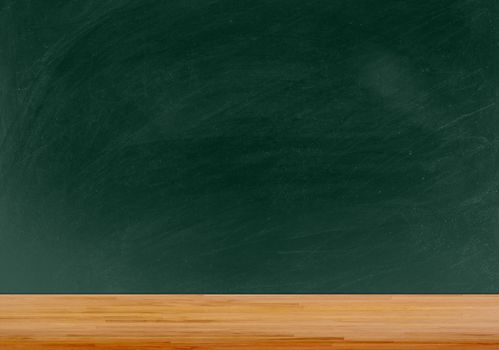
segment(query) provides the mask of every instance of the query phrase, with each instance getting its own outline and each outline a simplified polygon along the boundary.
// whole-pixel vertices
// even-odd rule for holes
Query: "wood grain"
[[[120,349],[309,349],[398,349],[430,350],[437,349],[499,349],[499,295],[1,295],[0,300],[0,349]]]

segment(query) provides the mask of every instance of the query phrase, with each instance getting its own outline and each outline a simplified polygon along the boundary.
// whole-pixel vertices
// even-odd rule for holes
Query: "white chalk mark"
[[[437,129],[439,131],[454,125],[466,118],[477,114],[492,107],[497,103],[493,102],[474,111],[469,113],[463,114],[457,118],[441,126]]]

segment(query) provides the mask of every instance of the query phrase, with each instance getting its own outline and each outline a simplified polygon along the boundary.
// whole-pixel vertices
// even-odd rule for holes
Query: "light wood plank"
[[[499,349],[499,295],[0,295],[0,349],[32,349],[36,350],[55,349],[201,349],[360,349],[365,350],[398,349],[430,350],[439,349]]]

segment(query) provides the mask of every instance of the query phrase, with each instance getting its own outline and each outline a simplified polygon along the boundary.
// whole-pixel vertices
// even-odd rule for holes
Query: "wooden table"
[[[0,295],[0,349],[159,349],[386,349],[433,349],[499,349],[499,295]]]

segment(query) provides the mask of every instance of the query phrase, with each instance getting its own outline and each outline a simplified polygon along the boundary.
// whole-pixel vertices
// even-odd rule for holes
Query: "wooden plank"
[[[499,349],[499,295],[0,295],[0,349],[120,349],[320,349],[360,349],[365,350],[398,349],[431,350],[438,349]]]

